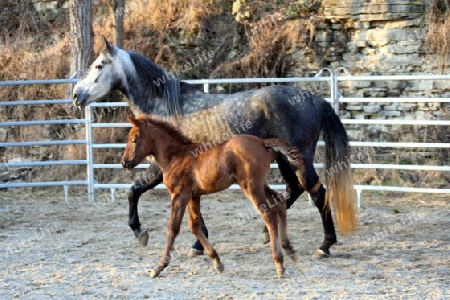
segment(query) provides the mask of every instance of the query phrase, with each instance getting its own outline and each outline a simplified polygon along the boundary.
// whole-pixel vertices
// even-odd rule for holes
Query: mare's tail
[[[354,190],[350,162],[350,153],[347,134],[338,116],[337,116],[329,103],[317,96],[314,101],[321,115],[321,123],[323,135],[325,142],[325,162],[324,166],[326,182],[327,183],[325,205],[329,209],[331,204],[333,207],[339,228],[342,234],[350,233],[356,231],[356,219],[355,212],[356,194]]]

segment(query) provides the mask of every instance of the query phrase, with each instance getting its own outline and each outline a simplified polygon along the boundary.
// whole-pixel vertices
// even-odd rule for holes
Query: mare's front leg
[[[175,239],[178,234],[179,234],[181,222],[185,211],[186,206],[192,195],[186,193],[184,194],[173,194],[172,197],[171,213],[168,225],[167,234],[167,242],[159,263],[157,267],[152,270],[150,276],[155,277],[159,275],[162,270],[166,268],[170,261],[171,257],[171,253]]]
[[[163,182],[163,174],[160,168],[156,163],[152,163],[147,170],[146,175],[140,179],[136,181],[134,185],[130,189],[128,196],[129,204],[129,225],[142,245],[146,247],[148,240],[148,234],[147,230],[141,230],[141,225],[139,220],[138,211],[138,206],[139,198],[143,193],[159,184]]]
[[[192,232],[197,238],[199,242],[206,251],[208,255],[212,260],[215,266],[216,270],[220,273],[224,270],[224,265],[221,263],[219,255],[209,242],[207,237],[204,232],[202,224],[202,218],[200,212],[200,197],[193,197],[188,204],[188,219],[189,217],[188,223],[190,228]]]

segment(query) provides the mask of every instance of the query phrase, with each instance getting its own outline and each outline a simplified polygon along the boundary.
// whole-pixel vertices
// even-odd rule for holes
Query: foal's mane
[[[155,119],[146,115],[140,115],[135,119],[145,122],[146,126],[151,125],[159,128],[166,132],[169,135],[178,141],[184,144],[191,144],[194,142],[193,141],[182,133],[179,129],[175,127],[171,124],[167,122]]]
[[[138,76],[142,83],[141,89],[145,89],[144,93],[148,95],[151,98],[159,98],[164,100],[169,115],[179,115],[181,111],[180,108],[181,104],[180,103],[180,80],[172,76],[164,69],[142,55],[136,52],[130,51],[128,53],[133,63]],[[148,101],[150,99],[141,99],[144,101]],[[132,88],[138,88],[137,86]]]

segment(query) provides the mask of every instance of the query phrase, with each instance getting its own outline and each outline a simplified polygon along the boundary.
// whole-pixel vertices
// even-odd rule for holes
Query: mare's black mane
[[[158,98],[163,100],[169,114],[170,115],[179,115],[181,111],[181,94],[196,90],[198,90],[196,87],[187,83],[180,81],[180,79],[174,77],[161,67],[160,67],[142,55],[138,53],[130,51],[128,53],[134,65],[138,77],[142,82],[142,84],[134,84],[131,88],[136,89],[133,92],[138,94],[137,101],[148,101],[152,99]]]

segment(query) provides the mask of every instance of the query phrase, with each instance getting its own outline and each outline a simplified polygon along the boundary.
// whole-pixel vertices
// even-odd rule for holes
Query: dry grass
[[[32,8],[30,1],[26,0],[3,0],[0,6],[2,8],[0,11],[0,26],[2,29],[2,33],[0,36],[0,43],[5,44],[8,48],[12,47],[16,48],[21,46],[27,42],[27,38],[36,34],[48,31],[48,25],[41,21],[36,12]]]
[[[283,77],[286,70],[286,54],[289,54],[299,47],[308,48],[313,47],[313,40],[310,36],[314,35],[315,25],[320,19],[298,20],[286,23],[281,21],[272,22],[272,16],[267,16],[259,22],[247,28],[246,32],[248,40],[249,50],[238,59],[221,65],[213,72],[212,76],[217,78],[224,77],[241,77],[245,78],[252,77]]]

